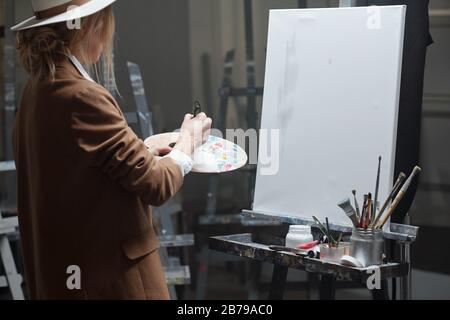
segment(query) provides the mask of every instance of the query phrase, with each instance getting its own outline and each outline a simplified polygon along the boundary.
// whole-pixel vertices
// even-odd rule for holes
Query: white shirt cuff
[[[164,157],[164,158],[168,157],[174,160],[176,164],[180,167],[181,171],[183,177],[189,173],[192,170],[193,166],[193,162],[192,158],[188,156],[188,155],[181,151],[176,149],[173,149],[170,153],[165,156]]]

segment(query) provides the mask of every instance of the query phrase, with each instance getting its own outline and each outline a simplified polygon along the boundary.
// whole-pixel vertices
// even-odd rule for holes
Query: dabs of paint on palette
[[[232,142],[214,136],[210,136],[207,142],[196,151],[196,154],[194,166],[194,170],[201,172],[227,172],[235,170],[241,167],[245,164],[247,158],[245,152]]]

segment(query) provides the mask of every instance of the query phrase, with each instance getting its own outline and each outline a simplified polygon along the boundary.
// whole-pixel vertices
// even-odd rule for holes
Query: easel
[[[11,140],[12,142],[12,129],[16,111],[15,98],[15,57],[14,34],[10,29],[14,22],[14,1],[10,0],[4,0],[4,18],[5,24],[3,29],[4,37],[4,60],[2,61],[4,68],[4,90],[2,136],[4,140],[2,145],[6,148],[0,152],[7,159],[12,159],[13,154]],[[0,251],[1,261],[5,272],[5,276],[0,276],[0,287],[9,287],[13,300],[24,300],[24,296],[21,285],[23,281],[22,276],[18,274],[16,266],[9,241],[9,236],[16,234],[18,226],[18,218],[3,218],[2,213],[2,208],[0,208]],[[15,165],[11,160],[6,162],[0,162],[0,172],[11,172],[15,171]],[[5,188],[15,190],[15,179],[6,178]]]
[[[0,154],[0,161],[13,160],[12,138],[13,126],[16,110],[16,104],[15,97],[16,93],[15,86],[15,41],[14,34],[10,29],[14,23],[14,1],[10,0],[3,0],[4,26],[3,30],[4,36],[3,61],[0,62],[3,64],[3,91],[4,95],[2,101],[2,106],[3,120],[0,126],[1,132],[0,137],[2,140]],[[1,187],[0,200],[10,206],[15,205],[16,197],[16,180],[14,174],[5,174],[0,182]]]
[[[319,298],[324,299],[335,299],[336,279],[344,279],[360,286],[368,280],[367,269],[350,268],[336,264],[324,263],[320,260],[303,257],[298,257],[292,254],[272,251],[267,245],[284,245],[284,238],[268,238],[258,234],[240,234],[228,236],[214,237],[210,239],[210,248],[225,253],[248,258],[252,260],[263,261],[274,264],[274,268],[269,296],[270,299],[282,299],[286,283],[286,279],[289,267],[306,271],[318,280],[320,276],[319,289]],[[379,267],[381,284],[382,288],[372,291],[373,299],[388,299],[387,280],[391,278],[402,277],[401,298],[410,298],[410,275],[409,246],[417,237],[418,228],[405,225],[392,224],[390,230],[384,233],[384,237],[389,241],[394,241],[401,246],[401,262],[387,263]],[[312,221],[304,218],[280,214],[280,216],[262,212],[244,210],[243,217],[259,219],[267,219],[283,223],[287,227],[291,224],[312,225]],[[330,228],[336,231],[351,232],[351,229],[344,226],[335,225]],[[341,1],[340,6],[351,6],[353,1]]]
[[[226,53],[224,64],[222,85],[219,90],[220,102],[218,116],[215,118],[216,128],[224,134],[226,127],[226,120],[229,102],[230,98],[247,97],[247,111],[246,115],[248,127],[253,128],[257,127],[258,114],[256,108],[256,98],[263,95],[263,88],[256,87],[255,76],[254,45],[253,47],[253,30],[252,7],[251,0],[244,0],[245,27],[246,55],[247,87],[243,88],[237,88],[232,86],[232,77],[234,65],[235,51],[231,50]],[[206,209],[206,217],[200,220],[200,223],[213,220],[216,213],[217,207],[218,175],[211,175],[209,182],[209,188]],[[253,191],[254,179],[250,178],[248,189],[251,196]],[[246,169],[252,177],[255,173],[255,167],[250,167]]]
[[[9,287],[11,295],[14,300],[24,300],[24,296],[21,285],[23,281],[22,276],[17,271],[8,236],[16,233],[18,226],[18,217],[10,218],[3,218],[0,207],[0,254],[1,260],[5,274],[5,276],[0,276],[0,287]],[[16,171],[15,170],[14,162],[0,162],[0,172]]]
[[[256,98],[263,95],[263,88],[256,87],[255,74],[255,65],[253,33],[252,4],[252,0],[244,0],[245,33],[246,49],[246,60],[247,86],[243,88],[239,88],[233,87],[232,81],[232,77],[234,65],[235,51],[231,50],[226,53],[224,63],[222,84],[219,90],[220,102],[218,114],[215,118],[216,127],[220,132],[225,133],[227,112],[230,98],[247,97],[247,109],[246,116],[248,128],[257,128],[257,123],[258,115],[256,105]],[[226,228],[232,225],[248,227],[249,226],[256,227],[278,226],[278,222],[269,222],[266,220],[249,220],[239,214],[217,214],[217,202],[219,186],[219,175],[211,175],[208,182],[208,186],[206,210],[205,214],[199,218],[199,225],[207,227],[214,227],[215,229]],[[200,262],[197,276],[196,299],[201,300],[205,299],[210,257],[208,247],[205,243],[201,248],[198,260]],[[249,298],[254,299],[258,296],[256,287],[261,269],[260,263],[250,263],[250,270],[251,280],[249,284]],[[256,166],[249,165],[244,169],[247,176],[248,189],[247,189],[251,199],[252,197],[256,172]],[[204,76],[204,80],[205,92],[208,93],[208,77]],[[207,64],[207,60],[203,56],[203,63],[204,69]],[[237,261],[228,257],[224,261]],[[207,76],[207,71],[203,73]]]
[[[180,264],[180,258],[168,256],[168,248],[183,247],[194,246],[194,236],[191,234],[176,234],[172,219],[174,215],[182,213],[182,206],[172,199],[160,207],[153,209],[153,219],[158,230],[160,248],[158,249],[165,274],[167,283],[169,287],[169,292],[172,299],[177,299],[177,294],[174,285],[186,285],[190,284],[190,273],[189,266]],[[137,109],[137,113],[129,113],[125,115],[129,123],[137,123],[140,129],[142,138],[148,137],[154,134],[152,119],[152,114],[149,110],[145,93],[142,76],[138,65],[129,61],[127,64],[136,105]]]
[[[3,152],[6,159],[11,159],[13,154],[11,140],[12,142],[12,129],[16,111],[15,98],[15,47],[14,34],[10,29],[14,22],[14,1],[10,0],[4,0],[4,11],[5,13],[4,18],[5,22],[4,31],[4,61],[2,62],[4,67],[4,100],[3,111],[4,115],[3,132],[4,139],[3,144],[4,148]]]

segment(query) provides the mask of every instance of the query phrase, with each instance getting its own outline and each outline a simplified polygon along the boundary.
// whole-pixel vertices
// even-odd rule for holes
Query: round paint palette
[[[247,163],[248,157],[245,151],[236,144],[221,138],[210,135],[205,144],[195,150],[193,158],[194,160],[193,172],[204,173],[220,173],[233,171],[242,167]],[[168,146],[178,141],[179,133],[165,133],[149,137],[145,140],[145,144],[150,150],[153,149]]]

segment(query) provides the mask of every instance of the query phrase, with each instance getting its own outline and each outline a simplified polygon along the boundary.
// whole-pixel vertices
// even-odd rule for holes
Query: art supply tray
[[[324,275],[331,275],[339,280],[352,281],[364,284],[368,278],[373,274],[367,270],[371,268],[354,268],[332,263],[326,263],[318,259],[299,256],[293,253],[274,251],[269,248],[269,243],[272,245],[282,245],[284,240],[280,238],[262,239],[255,240],[256,236],[249,233],[232,235],[211,237],[209,240],[209,249],[228,254],[278,265]],[[408,275],[409,269],[408,263],[396,263],[389,263],[378,266],[380,269],[381,280],[397,277],[403,277]]]
[[[294,215],[285,214],[281,215],[272,214],[265,212],[260,212],[253,210],[243,210],[242,214],[244,217],[256,219],[266,219],[270,221],[275,221],[292,225],[314,225],[314,220]],[[386,239],[393,240],[405,243],[410,243],[415,241],[418,235],[419,227],[408,225],[391,223],[389,230],[387,229],[383,230],[383,237]],[[353,228],[332,224],[334,223],[330,223],[330,228],[334,231],[339,231],[347,233],[351,233]]]

